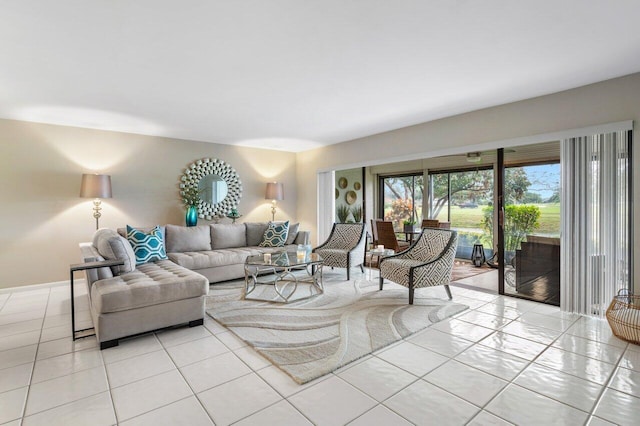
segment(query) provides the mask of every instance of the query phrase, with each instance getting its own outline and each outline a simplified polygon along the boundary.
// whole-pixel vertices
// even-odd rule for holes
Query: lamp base
[[[94,211],[93,216],[95,218],[96,222],[96,230],[100,229],[99,228],[99,219],[101,216],[101,200],[96,198],[93,202],[94,205],[93,210]]]

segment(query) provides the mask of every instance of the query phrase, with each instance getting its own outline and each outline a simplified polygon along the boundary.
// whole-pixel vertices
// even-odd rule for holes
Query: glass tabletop
[[[310,253],[303,256],[299,256],[294,252],[278,252],[270,254],[270,258],[264,255],[256,255],[250,256],[246,259],[245,264],[249,265],[282,267],[299,266],[320,263],[323,261],[322,257],[316,253]]]

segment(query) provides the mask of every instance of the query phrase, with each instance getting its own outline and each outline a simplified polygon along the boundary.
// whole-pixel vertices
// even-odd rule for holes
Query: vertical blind
[[[632,269],[631,208],[630,204],[631,186],[631,131],[619,131],[610,133],[565,139],[561,144],[562,189],[561,194],[562,217],[561,226],[561,309],[565,311],[602,317],[613,296],[621,289],[630,290]]]

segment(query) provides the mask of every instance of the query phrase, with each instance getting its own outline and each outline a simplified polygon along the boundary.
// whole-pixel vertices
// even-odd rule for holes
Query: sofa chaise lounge
[[[205,298],[208,293],[209,284],[244,277],[244,263],[247,256],[293,248],[298,244],[308,244],[309,233],[305,231],[298,232],[298,225],[291,226],[285,245],[278,247],[260,247],[269,223],[245,223],[240,224],[216,224],[191,227],[168,225],[158,228],[163,237],[163,249],[166,254],[166,259],[137,264],[134,252],[126,237],[126,229],[111,230],[103,229],[97,230],[92,242],[80,244],[82,262],[121,259],[125,265],[88,270],[86,274],[91,313],[98,341],[102,349],[118,345],[118,339],[180,324],[202,325],[204,317]],[[143,232],[150,232],[152,228],[137,228]]]

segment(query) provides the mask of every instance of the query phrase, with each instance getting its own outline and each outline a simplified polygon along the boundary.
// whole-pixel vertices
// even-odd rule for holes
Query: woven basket
[[[636,344],[640,344],[640,296],[626,295],[620,294],[614,297],[606,312],[606,317],[614,335],[619,338]]]

